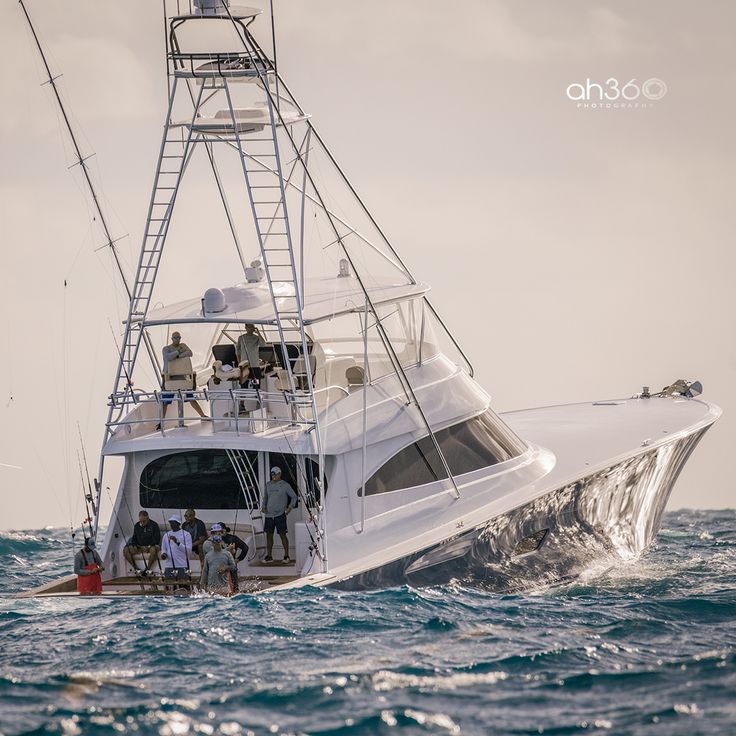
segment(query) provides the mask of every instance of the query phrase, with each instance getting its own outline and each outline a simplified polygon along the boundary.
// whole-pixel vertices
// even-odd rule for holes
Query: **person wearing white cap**
[[[221,525],[215,524],[212,528],[212,534],[209,541],[210,548],[205,556],[200,581],[200,587],[213,593],[222,594],[234,593],[237,589],[234,583],[234,577],[237,571],[236,563],[231,553],[224,548],[222,534]],[[220,527],[219,531],[214,527]]]
[[[268,562],[274,561],[272,555],[274,536],[274,530],[278,531],[284,550],[284,563],[290,563],[289,548],[286,517],[292,508],[296,506],[297,500],[296,494],[290,485],[282,479],[281,470],[277,465],[270,470],[271,480],[266,483],[261,506],[261,511],[265,517],[264,530],[266,534],[267,553],[263,561]]]
[[[210,528],[210,535],[203,543],[202,547],[202,551],[204,556],[213,549],[213,542],[212,540],[213,536],[221,536],[224,534],[224,530],[223,526],[219,523],[213,523]]]
[[[185,530],[181,528],[181,518],[173,513],[168,520],[171,529],[163,535],[160,558],[165,562],[164,578],[184,580],[189,579],[189,557],[192,551],[192,539],[190,534]]]

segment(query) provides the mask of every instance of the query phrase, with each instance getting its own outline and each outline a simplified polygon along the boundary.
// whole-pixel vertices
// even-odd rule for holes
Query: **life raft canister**
[[[100,572],[96,571],[89,575],[85,576],[79,575],[77,578],[77,590],[80,595],[98,595],[102,593],[102,581]],[[85,566],[85,570],[96,570],[97,566],[96,564],[89,564]]]

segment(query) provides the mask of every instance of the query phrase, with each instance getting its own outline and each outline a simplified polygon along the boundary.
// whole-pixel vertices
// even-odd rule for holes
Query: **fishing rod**
[[[82,528],[84,531],[84,525],[86,522],[89,530],[89,537],[93,538],[92,521],[93,517],[90,510],[90,504],[89,506],[90,497],[85,490],[85,480],[79,451],[77,451],[77,457],[83,493],[87,515],[86,519],[82,523]]]
[[[85,157],[82,153],[61,98],[56,82],[62,75],[53,76],[42,47],[23,0],[18,0],[30,29],[46,71],[48,78],[44,84],[49,83],[52,88],[66,128],[72,143],[77,160],[74,165],[80,165],[93,200],[94,206],[101,223],[107,242],[107,246],[111,248],[122,281],[130,299],[131,293],[115,244],[117,241],[113,239],[94,187],[86,161],[95,154]]]
[[[79,423],[77,421],[77,426],[83,462],[86,475],[87,491],[84,499],[91,504],[92,512],[96,516],[98,512],[94,499],[90,474],[89,471],[84,444]],[[84,486],[84,478],[83,476],[82,481]]]

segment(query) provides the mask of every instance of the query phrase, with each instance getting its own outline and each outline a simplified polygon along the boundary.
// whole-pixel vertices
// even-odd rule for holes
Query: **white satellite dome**
[[[224,292],[221,289],[212,287],[206,290],[203,299],[204,313],[217,313],[222,312],[226,309],[227,304]]]

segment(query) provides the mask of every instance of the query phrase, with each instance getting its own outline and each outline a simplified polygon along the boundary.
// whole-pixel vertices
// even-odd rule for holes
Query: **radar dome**
[[[203,299],[204,313],[216,313],[223,312],[227,306],[225,295],[221,289],[217,288],[208,288],[205,293]]]

